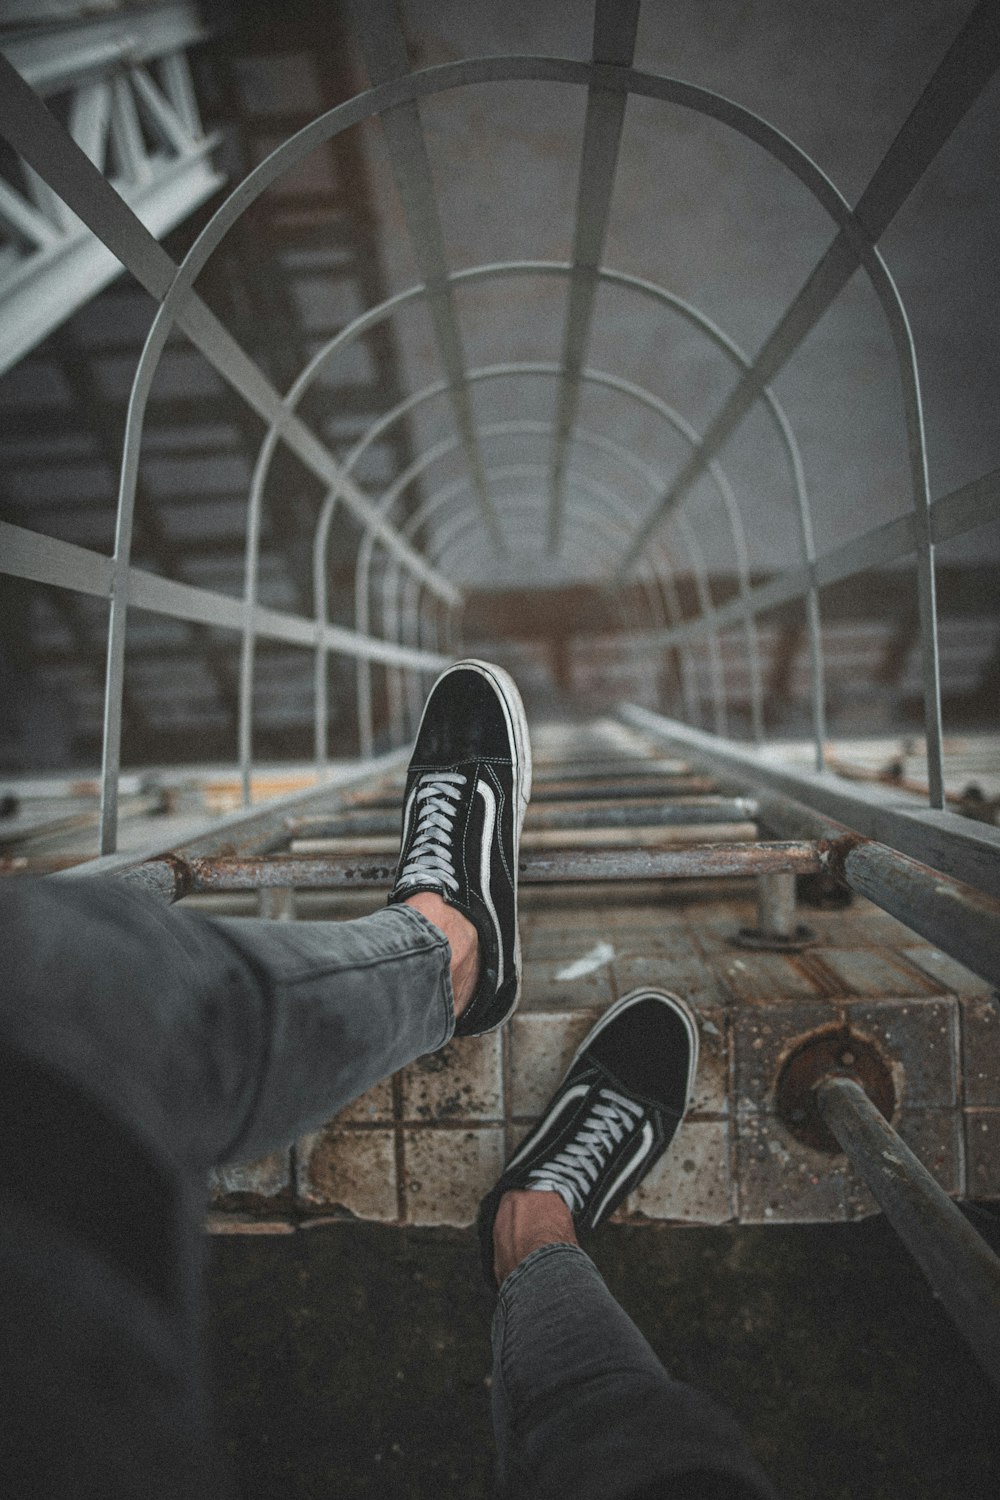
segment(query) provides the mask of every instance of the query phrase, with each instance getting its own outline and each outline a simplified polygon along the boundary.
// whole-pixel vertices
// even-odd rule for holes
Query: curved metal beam
[[[129,409],[116,530],[102,777],[102,849],[115,843],[125,635],[135,487],[142,422],[152,376],[172,325],[179,320],[209,355],[221,347],[218,331],[199,298],[192,301],[193,281],[225,233],[268,186],[322,142],[381,111],[452,88],[490,81],[525,79],[591,86],[594,65],[540,58],[471,59],[395,78],[327,112],[281,145],[254,169],[213,215],[179,267],[156,314],[137,372]],[[804,184],[835,221],[839,232],[830,252],[768,342],[765,351],[706,436],[701,453],[686,466],[623,560],[623,573],[634,561],[649,535],[752,405],[758,390],[793,351],[821,311],[827,307],[856,265],[864,266],[883,305],[888,297],[899,313],[898,294],[873,246],[898,204],[884,194],[873,232],[855,213],[813,159],[760,117],[705,88],[617,67],[606,71],[606,87],[679,105],[721,121],[766,149]],[[937,665],[936,605],[928,494],[919,474],[927,475],[919,385],[911,340],[903,339],[897,316],[894,335],[903,374],[908,430],[919,447],[919,463],[911,464],[917,484],[914,503],[918,534],[921,625],[925,643],[925,720],[932,802],[942,803],[940,686]],[[273,415],[274,391],[236,345],[218,366],[236,384],[242,395],[266,415]],[[339,485],[340,473],[327,451],[293,414],[283,420],[283,436],[320,472]],[[348,503],[367,512],[365,497],[347,490]]]

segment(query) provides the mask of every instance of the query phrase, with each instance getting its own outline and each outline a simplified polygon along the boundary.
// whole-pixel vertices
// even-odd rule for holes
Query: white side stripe
[[[403,821],[403,828],[401,840],[401,850],[405,848],[410,832],[410,825],[411,817],[417,790],[419,785],[419,781],[417,781],[411,790],[405,806]]]
[[[648,1121],[643,1128],[639,1148],[615,1179],[605,1194],[593,1217],[592,1222],[596,1223],[603,1212],[605,1206],[624,1182],[649,1153],[653,1145],[654,1133],[652,1123]]]
[[[545,1123],[547,1130],[550,1135],[554,1133],[554,1128],[567,1107],[589,1091],[590,1083],[581,1083],[568,1090],[560,1101],[557,1109],[546,1119]],[[506,1165],[505,1171],[516,1164],[526,1152],[534,1148],[536,1132],[532,1132],[524,1143]]]
[[[492,788],[484,781],[480,779],[477,783],[477,792],[482,796],[484,803],[484,826],[481,844],[481,855],[480,876],[483,899],[494,925],[497,938],[498,963],[497,978],[497,991],[502,986],[504,979],[504,966],[503,941],[498,918],[491,896],[491,861],[492,843],[496,819],[496,799]]]

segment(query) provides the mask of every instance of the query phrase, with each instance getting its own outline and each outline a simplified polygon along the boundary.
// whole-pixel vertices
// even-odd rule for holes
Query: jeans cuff
[[[433,947],[444,950],[444,963],[439,994],[443,1010],[444,1032],[443,1039],[428,1051],[441,1050],[453,1037],[456,1025],[454,998],[450,969],[451,955],[450,943],[442,930],[418,909],[401,902],[394,904],[388,909],[394,912],[404,914],[406,920],[416,923],[423,936],[431,939]]]

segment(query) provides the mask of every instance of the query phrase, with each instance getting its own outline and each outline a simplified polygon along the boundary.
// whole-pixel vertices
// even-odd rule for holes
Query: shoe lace
[[[613,1148],[632,1132],[644,1112],[641,1106],[609,1089],[602,1088],[592,1109],[571,1141],[549,1161],[528,1172],[533,1190],[550,1189],[559,1192],[572,1212],[581,1212],[585,1205],[585,1196],[602,1171]]]
[[[452,834],[460,793],[468,778],[458,772],[427,773],[417,784],[415,795],[414,831],[405,864],[397,877],[396,885],[429,881],[453,892],[459,889],[453,859]]]

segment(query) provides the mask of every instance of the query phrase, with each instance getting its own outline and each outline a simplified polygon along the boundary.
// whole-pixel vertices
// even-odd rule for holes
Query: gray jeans
[[[4,1492],[86,1497],[223,1495],[230,1491],[213,1448],[202,1361],[202,1227],[207,1167],[236,1159],[252,1159],[318,1126],[372,1084],[450,1040],[454,1027],[448,945],[441,931],[410,907],[397,906],[351,923],[290,923],[208,918],[161,907],[109,881],[79,878],[0,887],[0,1326],[4,1331],[0,1356],[0,1473]],[[494,1324],[493,1411],[502,1488],[517,1497],[772,1495],[731,1421],[703,1397],[669,1378],[581,1250],[559,1245],[532,1254],[503,1283]]]

